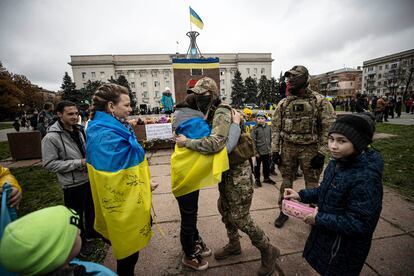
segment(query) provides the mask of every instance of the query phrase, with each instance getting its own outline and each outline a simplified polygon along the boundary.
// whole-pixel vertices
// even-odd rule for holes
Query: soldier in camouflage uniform
[[[278,203],[281,211],[284,188],[292,188],[293,181],[297,170],[298,162],[303,171],[306,188],[318,187],[319,179],[323,166],[325,157],[328,153],[327,143],[328,135],[328,131],[335,118],[335,113],[331,104],[320,94],[308,88],[309,82],[309,74],[307,69],[303,66],[295,66],[284,74],[287,79],[287,87],[289,95],[280,101],[274,113],[272,120],[272,154],[273,162],[278,165],[282,175],[283,181],[281,185]],[[275,221],[276,228],[281,228],[289,217],[280,212],[279,216]]]
[[[223,248],[215,253],[215,259],[224,259],[232,255],[237,255],[241,253],[241,248],[239,238],[238,230],[245,232],[251,240],[252,244],[260,250],[261,254],[261,266],[258,272],[259,275],[271,275],[275,269],[276,261],[280,253],[279,249],[270,244],[269,239],[253,220],[250,215],[250,209],[253,193],[253,183],[251,182],[249,173],[251,170],[247,161],[242,164],[237,166],[231,166],[229,170],[222,175],[222,181],[219,185],[220,196],[218,200],[218,209],[222,216],[222,220],[225,225],[229,239],[229,243]],[[210,78],[206,77],[198,81],[192,90],[196,95],[197,104],[200,111],[207,115],[207,119],[212,125],[212,130],[210,136],[199,139],[188,139],[183,136],[177,136],[176,141],[178,146],[184,146],[188,148],[205,154],[209,154],[218,152],[224,148],[228,138],[230,126],[232,122],[232,110],[230,106],[226,105],[220,101],[218,88],[216,82]]]

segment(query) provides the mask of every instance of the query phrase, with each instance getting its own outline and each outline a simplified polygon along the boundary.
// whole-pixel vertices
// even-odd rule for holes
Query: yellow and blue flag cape
[[[190,7],[189,6],[190,12],[190,22],[191,22],[197,26],[198,28],[203,29],[204,25],[203,21],[202,20],[194,10]]]
[[[137,141],[135,135],[130,131],[119,121],[106,113],[98,111],[88,125],[87,132],[86,154],[88,171],[95,208],[95,230],[111,242],[116,259],[122,259],[129,256],[145,247],[152,236],[150,212],[152,201],[152,196],[150,186],[150,173],[144,150]]]
[[[171,157],[171,173],[172,191],[175,197],[183,196],[207,186],[215,185],[221,182],[222,173],[229,169],[229,162],[226,148],[215,154],[206,155],[183,147],[179,148],[176,144],[174,152]],[[182,134],[191,139],[199,139],[210,135],[211,129],[207,122],[204,119],[196,117],[182,122],[176,129],[176,134]]]

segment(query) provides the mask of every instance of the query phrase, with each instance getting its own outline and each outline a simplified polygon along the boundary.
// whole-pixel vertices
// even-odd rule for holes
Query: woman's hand
[[[157,181],[153,180],[152,179],[150,184],[151,188],[151,191],[154,191],[159,185],[159,183]]]
[[[306,223],[310,225],[315,225],[316,223],[316,217],[318,213],[318,207],[316,207],[314,212],[313,213],[306,216],[306,217],[302,220]]]
[[[22,193],[16,187],[12,187],[11,191],[9,194],[8,200],[7,202],[8,206],[12,207],[13,208],[18,206],[22,198]],[[1,192],[0,194],[0,201],[1,199]]]
[[[298,193],[292,189],[290,188],[285,188],[283,197],[285,198],[283,199],[294,199],[300,201],[301,199]]]
[[[184,147],[186,142],[188,139],[183,135],[182,134],[178,135],[175,139],[176,143],[178,147]]]
[[[232,117],[233,123],[237,124],[238,125],[239,125],[241,120],[241,116],[239,112],[235,109],[232,109]]]

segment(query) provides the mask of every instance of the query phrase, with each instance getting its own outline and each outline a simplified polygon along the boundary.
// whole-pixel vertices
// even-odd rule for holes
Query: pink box
[[[285,199],[283,200],[282,201],[282,212],[286,215],[297,218],[302,219],[308,215],[314,212],[315,208],[310,207],[302,203],[293,200],[289,200]]]

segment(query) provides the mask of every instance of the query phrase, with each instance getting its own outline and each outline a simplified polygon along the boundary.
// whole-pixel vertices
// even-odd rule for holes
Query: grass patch
[[[0,130],[4,129],[8,129],[13,128],[12,124],[10,123],[0,123]]]
[[[10,153],[9,146],[7,141],[3,141],[5,142],[0,142],[0,160],[2,160],[10,157],[11,156]]]
[[[40,167],[31,167],[29,168],[25,168],[11,169],[12,173],[18,180],[23,190],[23,197],[18,212],[18,216],[20,217],[26,214],[43,208],[58,205],[63,205],[63,193],[57,180],[56,174],[47,171]],[[95,240],[92,245],[94,249],[92,254],[86,258],[78,257],[78,258],[89,261],[98,262],[102,262],[106,255],[108,248],[102,240]]]
[[[403,195],[414,201],[414,180],[413,176],[414,168],[414,145],[412,142],[414,135],[414,126],[383,124],[376,124],[377,132],[399,135],[398,136],[387,139],[374,140],[373,146],[380,151],[384,159],[384,167],[383,184],[392,188]]]

